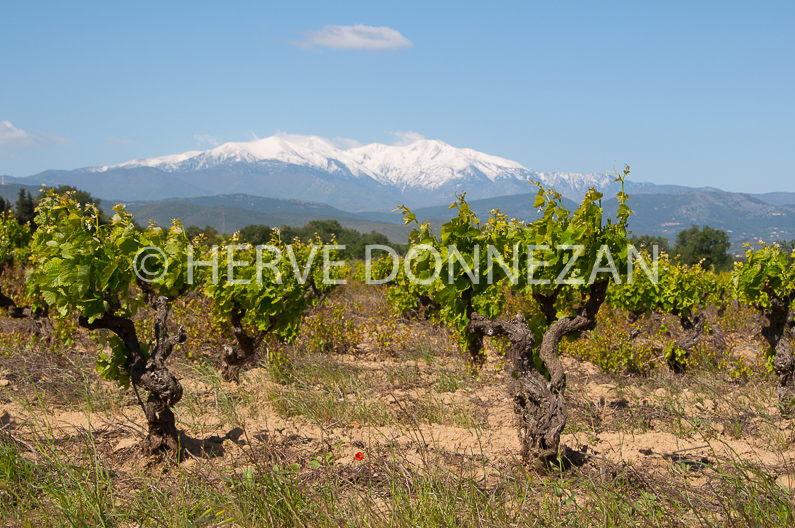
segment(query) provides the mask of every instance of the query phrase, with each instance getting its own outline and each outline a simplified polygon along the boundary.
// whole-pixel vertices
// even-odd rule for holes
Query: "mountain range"
[[[341,150],[327,140],[316,136],[274,136],[243,143],[228,143],[206,151],[191,151],[180,154],[126,162],[118,165],[84,168],[71,171],[47,171],[28,178],[6,178],[9,182],[26,184],[71,185],[106,199],[126,201],[156,200],[241,193],[257,196],[315,201],[353,212],[394,208],[394,203],[406,203],[416,207],[438,205],[455,193],[466,191],[471,200],[533,191],[527,181],[534,180],[555,188],[565,196],[576,200],[591,186],[613,193],[617,186],[606,174],[548,173],[532,171],[513,161],[468,149],[459,149],[437,140],[423,140],[397,147],[377,143]],[[629,190],[647,187],[651,184],[629,183]]]
[[[409,205],[419,218],[442,220],[450,216],[446,206],[454,200],[453,194],[464,192],[474,209],[484,216],[493,208],[524,220],[532,220],[537,213],[532,206],[535,188],[527,182],[536,181],[561,193],[566,199],[577,203],[591,186],[605,193],[607,210],[619,186],[609,174],[590,173],[536,172],[516,162],[470,149],[455,148],[439,140],[422,140],[406,145],[372,144],[343,149],[318,136],[279,135],[247,142],[225,144],[208,150],[130,161],[118,165],[83,168],[69,171],[51,170],[26,178],[3,177],[0,194],[8,198],[21,186],[36,189],[42,184],[53,186],[64,184],[83,189],[109,202],[122,202],[141,219],[165,223],[178,216],[185,224],[210,225],[228,233],[250,223],[301,225],[312,219],[337,219],[343,225],[365,231],[375,229],[398,241],[404,241],[409,229],[403,227],[399,214],[391,212],[397,203]],[[628,181],[625,185],[635,212],[630,225],[636,233],[673,237],[677,231],[695,224],[728,230],[734,243],[761,237],[766,239],[795,238],[795,193],[783,192],[758,195],[727,193],[710,187],[702,189]]]

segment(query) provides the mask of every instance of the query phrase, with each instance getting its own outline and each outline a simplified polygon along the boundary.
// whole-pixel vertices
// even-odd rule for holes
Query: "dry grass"
[[[280,351],[289,361],[283,364],[262,364],[244,374],[239,385],[220,380],[211,348],[192,347],[191,357],[177,356],[170,360],[185,386],[185,396],[175,409],[185,451],[180,464],[143,458],[134,447],[144,433],[144,421],[134,395],[100,380],[92,367],[96,352],[79,347],[58,352],[36,343],[16,342],[6,333],[0,363],[0,526],[521,526],[792,526],[793,423],[781,418],[774,404],[772,380],[759,368],[737,379],[717,363],[696,364],[686,375],[674,375],[659,367],[645,376],[604,373],[590,363],[567,358],[569,414],[560,471],[531,473],[516,459],[519,450],[501,357],[490,347],[488,361],[477,377],[471,376],[446,331],[429,323],[394,319],[380,290],[351,287],[338,290],[329,300],[330,306],[345,306],[347,316],[365,336],[348,354],[309,353],[302,345],[311,335]],[[732,357],[755,344],[741,329],[734,331],[726,357]],[[390,345],[378,342],[379,328],[398,328]]]

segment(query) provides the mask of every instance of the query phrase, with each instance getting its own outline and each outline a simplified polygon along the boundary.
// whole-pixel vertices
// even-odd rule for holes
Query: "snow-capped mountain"
[[[208,169],[223,165],[272,161],[311,168],[332,173],[346,173],[358,178],[371,178],[379,183],[404,189],[413,188],[434,190],[457,180],[467,180],[475,176],[484,177],[490,181],[511,180],[525,182],[529,179],[539,180],[546,184],[569,185],[580,190],[609,183],[610,179],[600,174],[540,173],[529,170],[517,162],[465,148],[455,148],[439,140],[420,140],[407,145],[398,146],[376,143],[341,150],[324,138],[316,136],[279,135],[247,142],[227,143],[206,151],[189,151],[181,154],[131,161],[117,165],[91,168],[94,172],[145,167],[155,168],[168,172],[185,172]]]
[[[417,206],[429,206],[449,202],[453,194],[465,191],[470,199],[534,192],[531,180],[553,187],[567,197],[578,200],[590,186],[612,193],[615,189],[612,179],[602,174],[543,173],[533,171],[516,162],[466,148],[456,148],[438,140],[421,140],[405,145],[387,145],[376,143],[349,148],[339,148],[330,141],[317,136],[279,135],[247,142],[227,143],[205,151],[191,151],[180,154],[131,161],[117,165],[80,169],[66,173],[38,174],[39,183],[75,185],[99,197],[129,201],[237,193],[277,198],[313,200],[354,211],[379,210],[401,203]]]

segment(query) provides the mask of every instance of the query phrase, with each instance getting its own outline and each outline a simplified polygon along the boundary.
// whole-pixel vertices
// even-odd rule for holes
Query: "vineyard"
[[[47,193],[39,202],[34,226],[21,225],[12,214],[0,215],[0,523],[4,526],[766,526],[794,526],[795,416],[795,359],[792,348],[795,298],[795,257],[774,244],[752,248],[732,272],[716,273],[654,249],[629,244],[629,196],[621,190],[616,212],[604,211],[601,193],[591,190],[571,212],[556,191],[539,186],[534,205],[541,217],[527,224],[496,212],[480,219],[459,194],[438,234],[402,206],[405,223],[415,225],[405,259],[382,245],[367,249],[365,261],[343,261],[345,247],[309,238],[289,240],[275,229],[266,243],[253,247],[233,236],[220,247],[199,236],[189,239],[182,225],[138,227],[121,205],[105,220],[93,203],[77,203],[70,194]],[[622,187],[629,167],[615,177]]]

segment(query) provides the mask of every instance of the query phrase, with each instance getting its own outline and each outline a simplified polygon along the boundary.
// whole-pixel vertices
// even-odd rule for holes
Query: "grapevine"
[[[622,183],[616,220],[603,223],[602,194],[592,189],[587,192],[581,204],[573,213],[564,207],[560,193],[540,187],[533,205],[543,212],[537,221],[527,224],[494,212],[483,226],[462,195],[451,207],[458,210],[457,216],[444,224],[437,238],[429,224],[419,224],[410,209],[401,207],[406,223],[416,222],[417,227],[411,234],[412,247],[407,255],[406,275],[410,273],[438,306],[441,317],[456,330],[474,365],[483,361],[483,337],[505,334],[511,343],[508,355],[512,367],[514,408],[518,420],[523,459],[547,462],[558,454],[560,435],[566,421],[565,397],[566,376],[557,351],[559,342],[565,335],[593,328],[610,280],[620,280],[620,271],[627,262],[627,222],[631,213],[622,184],[630,170],[628,166],[616,180]],[[533,347],[536,339],[522,313],[510,319],[500,319],[503,303],[494,302],[506,282],[538,299],[548,323],[536,352]],[[557,297],[567,288],[579,292],[585,301],[571,313],[551,313]]]
[[[740,302],[753,306],[762,314],[767,323],[762,329],[761,334],[768,344],[768,358],[777,377],[776,393],[784,416],[791,416],[795,410],[795,359],[790,341],[795,325],[793,306],[795,298],[795,253],[789,254],[777,245],[764,245],[757,250],[748,249],[746,253],[747,263],[736,263],[733,277],[735,294]]]
[[[337,259],[337,251],[318,244],[304,244],[297,240],[292,244],[284,244],[279,234],[275,233],[269,244],[255,247],[237,244],[235,238],[229,246],[211,249],[205,259],[215,259],[221,272],[204,284],[204,292],[214,302],[214,317],[231,325],[236,345],[225,347],[222,353],[222,376],[228,380],[237,379],[240,368],[254,357],[256,350],[262,346],[267,336],[274,336],[278,341],[290,342],[296,337],[306,309],[313,305],[339,280],[335,272],[323,269],[324,256],[332,261]]]
[[[141,402],[148,422],[149,433],[142,446],[145,452],[154,453],[166,450],[178,453],[179,443],[172,407],[182,398],[183,388],[165,363],[175,346],[185,340],[185,333],[181,328],[172,336],[167,329],[169,302],[187,289],[187,240],[179,222],[166,231],[152,224],[144,232],[138,232],[131,216],[119,205],[110,224],[101,224],[94,204],[78,204],[68,195],[60,196],[50,191],[44,195],[37,209],[37,229],[31,241],[33,268],[28,276],[27,291],[39,303],[65,316],[74,310],[79,312],[79,325],[89,330],[107,330],[115,334],[107,340],[112,353],[99,356],[97,366],[104,378],[115,380],[124,386],[131,384],[150,391],[146,403]],[[139,340],[132,317],[147,304],[155,310],[153,342],[146,344]],[[162,259],[147,258],[150,265],[142,277],[139,266],[146,256],[158,254]]]
[[[677,317],[686,335],[665,350],[665,359],[674,372],[682,372],[686,367],[690,350],[699,342],[702,337],[706,320],[703,314],[710,298],[717,289],[717,279],[713,273],[703,271],[699,265],[690,266],[683,264],[664,253],[660,255],[640,256],[635,260],[635,272],[631,280],[611,285],[607,300],[609,307],[627,310],[635,317],[645,313],[671,314]],[[644,270],[640,263],[653,261],[652,267]]]
[[[28,265],[31,253],[30,248],[30,241],[31,237],[29,224],[20,225],[13,214],[3,213],[0,216],[0,276],[14,265],[21,266],[24,270]],[[27,319],[31,321],[37,337],[48,336],[53,332],[46,308],[26,306],[21,306],[11,297],[0,291],[0,308],[4,309],[9,317],[16,319]]]

